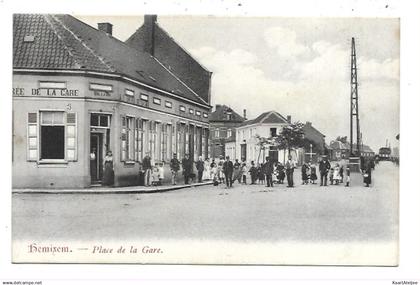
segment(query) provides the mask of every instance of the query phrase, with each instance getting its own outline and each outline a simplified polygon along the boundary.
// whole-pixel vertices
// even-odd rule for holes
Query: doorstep
[[[207,185],[213,184],[212,180],[200,183],[185,184],[173,185],[151,186],[147,187],[143,186],[111,187],[97,187],[97,186],[89,188],[73,189],[12,189],[13,194],[33,193],[40,194],[115,194],[122,193],[120,194],[147,193],[154,193],[171,191],[178,190],[186,188],[192,188]]]

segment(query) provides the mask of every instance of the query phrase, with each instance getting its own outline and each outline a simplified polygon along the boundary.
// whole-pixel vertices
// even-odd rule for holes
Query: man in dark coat
[[[144,185],[146,186],[150,186],[151,184],[151,175],[152,169],[151,158],[148,152],[146,155],[143,159],[142,164],[142,168],[144,172],[144,180],[145,178]]]
[[[319,164],[319,169],[321,182],[320,186],[328,186],[327,179],[328,173],[331,167],[331,166],[326,156],[324,155],[322,158],[322,159]]]
[[[263,166],[263,171],[265,175],[267,185],[265,186],[268,187],[273,187],[273,182],[272,177],[274,169],[273,167],[273,163],[271,162],[269,157],[266,157],[266,162]]]
[[[227,155],[226,160],[223,165],[223,171],[225,176],[226,182],[226,184],[228,188],[232,187],[232,183],[233,183],[232,179],[233,171],[234,167],[232,161],[230,161],[229,155],[228,157]]]
[[[185,156],[182,161],[183,174],[184,178],[184,182],[185,184],[189,184],[189,180],[191,176],[192,170],[192,163],[190,159],[188,154],[185,154]]]
[[[198,174],[198,182],[200,183],[202,182],[202,178],[204,169],[204,161],[203,161],[201,156],[200,156],[198,161],[196,163],[196,167]]]
[[[180,163],[177,157],[176,152],[175,154],[174,152],[173,157],[170,162],[170,166],[172,177],[172,184],[175,185],[176,185],[176,180],[178,172],[180,169]]]
[[[256,169],[254,161],[251,161],[251,167],[249,171],[251,176],[251,184],[255,184],[256,180],[257,180],[258,172],[257,167]]]
[[[294,187],[293,175],[295,167],[295,166],[294,160],[293,162],[291,154],[290,156],[289,154],[288,159],[285,165],[287,179],[288,185],[287,187]]]

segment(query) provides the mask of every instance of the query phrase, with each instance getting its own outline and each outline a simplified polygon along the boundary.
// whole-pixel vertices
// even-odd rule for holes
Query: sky
[[[356,45],[359,91],[359,107],[360,127],[364,144],[369,145],[376,152],[388,139],[392,147],[397,146],[399,142],[394,138],[399,132],[399,93],[400,39],[399,20],[394,18],[316,18],[246,17],[184,16],[180,17],[158,16],[158,23],[184,48],[206,68],[213,72],[212,83],[212,104],[226,104],[242,115],[243,108],[247,110],[247,118],[251,119],[266,111],[275,110],[284,116],[291,115],[293,121],[310,122],[325,135],[327,144],[338,136],[349,136],[350,114],[350,86],[351,38],[355,37]],[[104,16],[78,16],[79,19],[95,27],[98,22],[109,22],[113,24],[113,36],[124,41],[143,24],[143,15],[122,17]]]

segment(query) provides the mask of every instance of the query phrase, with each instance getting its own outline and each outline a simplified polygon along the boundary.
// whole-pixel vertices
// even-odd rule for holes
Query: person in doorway
[[[328,174],[331,167],[331,166],[327,158],[328,157],[324,155],[322,158],[322,159],[319,164],[319,169],[321,181],[320,186],[328,186],[327,179]]]
[[[188,154],[185,154],[185,156],[182,161],[183,174],[184,178],[184,182],[185,184],[189,184],[189,181],[191,177],[192,169],[192,163],[190,159]]]
[[[233,173],[234,169],[234,165],[233,164],[228,155],[226,158],[226,160],[223,165],[223,172],[225,177],[226,183],[227,188],[231,188],[233,183],[232,178]]]
[[[97,170],[96,153],[96,148],[92,148],[90,155],[90,162],[91,180],[92,182],[96,180],[97,180]]]
[[[289,188],[294,187],[293,174],[294,174],[295,164],[293,160],[291,155],[289,155],[285,166],[287,179],[288,185]]]
[[[146,153],[146,155],[143,159],[142,163],[142,167],[144,172],[144,180],[145,178],[144,185],[147,186],[151,186],[151,185],[152,165],[151,160],[149,153]]]
[[[171,175],[172,179],[172,185],[176,185],[176,183],[178,172],[180,169],[180,163],[178,159],[177,158],[177,154],[175,153],[174,152],[173,157],[170,162]]]
[[[197,162],[196,161],[196,166],[198,177],[198,183],[201,183],[202,181],[203,174],[204,170],[204,162],[201,156],[199,156],[199,158]]]
[[[108,150],[105,157],[104,162],[104,166],[103,185],[106,186],[113,186],[114,184],[114,171],[113,158],[112,151]]]

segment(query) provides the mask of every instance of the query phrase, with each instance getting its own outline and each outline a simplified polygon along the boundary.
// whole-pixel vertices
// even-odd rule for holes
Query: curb
[[[140,188],[134,187],[122,187],[96,188],[66,189],[12,189],[12,194],[76,194],[133,194],[156,193],[165,192],[178,190],[188,188],[193,188],[201,186],[210,185],[214,183],[210,181],[208,182],[198,183],[183,185],[168,186]]]

